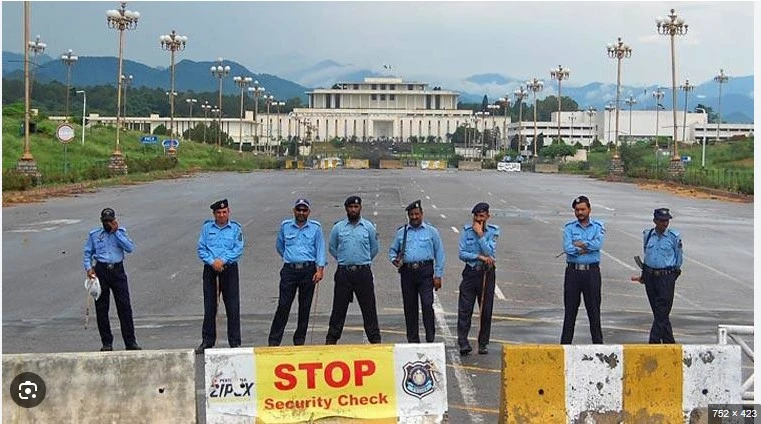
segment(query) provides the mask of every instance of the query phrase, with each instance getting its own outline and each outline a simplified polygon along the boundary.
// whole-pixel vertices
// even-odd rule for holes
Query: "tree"
[[[488,96],[486,95],[484,95],[481,104],[481,111],[485,111],[488,109],[487,107],[489,104]]]
[[[712,108],[701,103],[698,103],[694,110],[695,113],[702,113],[700,109],[704,110],[707,115],[708,119],[708,123],[717,123],[718,121],[718,114],[714,112]]]
[[[556,143],[551,145],[544,148],[539,154],[540,156],[545,157],[554,158],[559,157],[570,156],[575,154],[577,150],[575,146],[571,146],[563,143]]]

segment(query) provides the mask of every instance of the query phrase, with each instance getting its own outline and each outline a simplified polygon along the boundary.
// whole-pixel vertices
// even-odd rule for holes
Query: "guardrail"
[[[718,343],[721,345],[727,345],[730,339],[740,346],[743,353],[754,363],[754,352],[740,336],[745,335],[754,336],[754,327],[747,325],[718,325]],[[742,383],[742,396],[744,404],[754,404],[754,372]]]

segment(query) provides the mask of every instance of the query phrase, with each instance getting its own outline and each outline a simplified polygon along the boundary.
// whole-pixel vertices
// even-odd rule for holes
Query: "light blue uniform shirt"
[[[331,231],[329,242],[329,252],[337,261],[339,265],[365,265],[370,264],[379,251],[379,245],[378,236],[374,224],[364,218],[360,218],[356,225],[350,223],[347,217],[343,220],[336,222]]]
[[[210,219],[205,221],[202,226],[197,246],[197,253],[199,258],[207,265],[212,265],[214,260],[218,258],[222,260],[224,264],[229,264],[237,262],[243,253],[244,243],[242,228],[240,224],[233,220],[229,220],[227,224],[221,227],[217,225],[214,219]]]
[[[479,238],[472,228],[472,224],[465,225],[461,234],[459,244],[459,259],[471,266],[476,266],[482,263],[476,258],[480,255],[488,256],[496,259],[496,248],[497,240],[501,232],[498,226],[487,223],[483,236]]]
[[[407,229],[407,240],[403,259],[404,263],[427,261],[425,260],[434,260],[434,277],[442,277],[445,264],[445,257],[443,244],[439,232],[435,227],[428,223],[422,222],[420,226],[416,228],[406,224],[397,230],[394,240],[389,249],[388,256],[390,261],[393,261],[400,253],[403,242],[405,226]]]
[[[580,224],[578,220],[572,220],[565,224],[563,235],[563,247],[564,251],[567,255],[566,259],[568,263],[581,264],[600,263],[600,254],[604,241],[605,228],[603,222],[589,218],[588,225],[585,227]],[[580,254],[582,249],[572,244],[576,241],[581,241],[586,243],[587,254]]]
[[[644,262],[648,267],[656,269],[669,268],[681,268],[683,259],[682,248],[682,241],[679,232],[667,228],[663,235],[658,234],[654,229],[647,229],[643,231]],[[649,231],[652,231],[652,235],[648,238]]]
[[[321,224],[317,221],[308,219],[300,228],[294,218],[282,221],[276,241],[276,250],[286,263],[315,262],[318,267],[322,267],[326,266],[326,258],[324,241]]]
[[[125,228],[119,226],[115,233],[108,233],[102,227],[91,230],[84,246],[83,255],[83,266],[86,272],[92,268],[92,259],[102,263],[112,264],[122,262],[124,258],[124,253],[131,253],[134,248],[134,243],[128,236]]]

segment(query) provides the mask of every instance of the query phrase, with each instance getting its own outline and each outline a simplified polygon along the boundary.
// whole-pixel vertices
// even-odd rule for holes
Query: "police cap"
[[[482,212],[489,212],[489,204],[485,202],[478,202],[473,208],[471,212],[473,214],[479,213]]]
[[[221,209],[228,208],[229,206],[227,199],[223,199],[218,201],[217,201],[210,205],[210,208],[214,211]]]
[[[104,208],[101,212],[100,217],[101,221],[110,221],[115,219],[115,211],[111,208]]]
[[[409,212],[414,209],[420,209],[422,212],[421,200],[416,200],[410,204],[404,209],[408,212]]]
[[[358,196],[352,195],[347,198],[344,203],[344,206],[348,206],[354,204],[361,205],[362,201],[360,197]]]
[[[572,208],[574,208],[574,210],[578,203],[586,203],[587,207],[591,206],[590,202],[587,196],[581,195],[574,199],[572,203]]]
[[[307,199],[303,198],[300,198],[296,200],[294,204],[294,208],[296,208],[300,206],[306,206],[307,209],[310,209],[310,203]]]
[[[670,214],[670,210],[667,208],[659,208],[654,210],[654,219],[659,220],[668,220],[672,219],[672,215]]]

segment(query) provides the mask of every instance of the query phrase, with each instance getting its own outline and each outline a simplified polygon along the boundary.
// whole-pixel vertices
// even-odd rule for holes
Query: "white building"
[[[510,117],[499,114],[505,109],[499,109],[492,115],[457,109],[459,93],[422,83],[406,81],[396,77],[372,77],[360,82],[341,82],[328,89],[320,88],[307,92],[308,107],[294,109],[291,114],[274,113],[274,108],[260,110],[254,117],[254,111],[246,110],[243,119],[222,117],[222,128],[236,143],[253,144],[258,136],[258,145],[277,145],[281,140],[293,137],[323,141],[339,137],[350,139],[354,137],[360,142],[376,139],[392,139],[398,141],[407,141],[412,137],[427,139],[433,137],[436,142],[446,142],[459,126],[466,125],[479,131],[497,129],[502,146],[520,132],[525,146],[533,143],[534,133],[544,135],[544,144],[549,145],[558,134],[557,112],[552,112],[551,121],[533,123],[524,113],[524,122],[511,122]],[[569,144],[580,143],[587,147],[596,137],[603,143],[615,140],[615,112],[601,110],[590,116],[584,111],[560,112],[560,137]],[[673,115],[671,110],[636,110],[620,109],[619,114],[618,140],[639,139],[650,139],[656,136],[673,138]],[[716,124],[707,124],[707,114],[677,112],[677,140],[688,143],[716,138]],[[153,114],[148,117],[128,117],[123,119],[128,127],[148,134],[161,124],[168,128],[170,119]],[[753,124],[721,124],[720,140],[737,135],[753,134]],[[180,133],[203,122],[210,123],[215,117],[174,117],[174,128]],[[114,123],[115,118],[90,114],[90,122]],[[237,111],[224,111],[224,115],[239,115]]]

